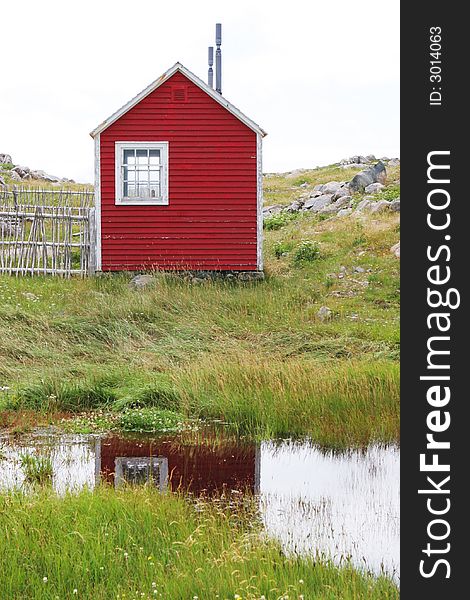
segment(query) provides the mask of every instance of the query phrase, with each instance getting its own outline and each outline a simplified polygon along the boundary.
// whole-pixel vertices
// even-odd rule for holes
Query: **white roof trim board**
[[[250,119],[218,93],[190,71],[184,67],[181,63],[177,63],[156,80],[103,122],[90,133],[93,138],[102,132],[141,101],[165,82],[177,72],[180,72],[222,106],[230,112],[242,122],[258,134],[264,137],[266,134],[255,122]]]

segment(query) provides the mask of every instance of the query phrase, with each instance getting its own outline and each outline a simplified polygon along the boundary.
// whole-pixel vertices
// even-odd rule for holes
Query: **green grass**
[[[257,435],[315,435],[318,442],[333,443],[335,434],[342,443],[365,443],[370,440],[398,439],[399,278],[399,262],[389,250],[399,239],[399,215],[395,213],[323,220],[309,214],[265,232],[266,281],[247,283],[217,280],[198,287],[176,276],[157,274],[155,285],[145,290],[131,290],[128,275],[66,280],[49,277],[0,277],[0,386],[11,389],[0,393],[0,409],[21,410],[73,412],[102,409],[117,414],[127,408],[153,407],[182,413],[186,418],[226,418],[239,430]],[[309,183],[347,177],[347,171],[334,167],[305,173]],[[288,179],[267,177],[266,184],[282,195]],[[324,323],[316,316],[321,306],[329,306],[333,318]],[[385,192],[395,193],[400,171],[396,169]]]
[[[11,600],[53,600],[57,598],[81,598],[95,600],[131,598],[185,600],[193,598],[231,600],[288,599],[330,600],[399,599],[398,589],[389,579],[362,574],[346,564],[339,568],[320,560],[286,557],[277,544],[262,538],[255,505],[247,502],[237,510],[228,510],[223,502],[199,503],[197,508],[177,496],[159,494],[147,488],[129,488],[118,492],[103,488],[92,493],[87,491],[61,498],[46,489],[27,496],[16,494],[0,495],[0,597]]]

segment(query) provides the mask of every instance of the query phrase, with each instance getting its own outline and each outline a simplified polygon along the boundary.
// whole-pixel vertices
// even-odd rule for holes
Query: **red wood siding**
[[[252,443],[241,447],[234,445],[201,444],[195,446],[175,443],[172,438],[160,438],[150,441],[143,439],[126,439],[109,436],[101,442],[101,474],[104,480],[114,484],[115,461],[117,457],[139,457],[160,456],[168,459],[168,471],[170,479],[170,487],[174,492],[178,489],[196,494],[220,492],[224,489],[257,492],[256,474],[256,447]]]
[[[177,269],[206,270],[257,270],[257,135],[253,131],[184,76],[179,71],[100,134],[102,270]],[[115,206],[115,141],[169,141],[169,206]],[[187,85],[186,102],[172,101],[172,89]]]

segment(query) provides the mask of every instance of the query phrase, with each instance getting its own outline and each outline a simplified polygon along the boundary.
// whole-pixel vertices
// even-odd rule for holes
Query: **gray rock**
[[[2,186],[6,186],[6,184],[3,178],[0,175],[0,185]]]
[[[366,161],[370,163],[374,162],[376,159],[376,157],[372,154],[366,156]]]
[[[353,211],[352,210],[352,208],[344,208],[340,210],[339,210],[337,214],[338,218],[339,217],[349,216]]]
[[[341,209],[347,207],[348,209],[352,200],[352,196],[343,196],[334,202],[326,206],[319,211],[318,210],[319,214],[333,214],[337,212]]]
[[[381,213],[390,210],[390,202],[385,200],[380,200],[372,205],[371,210],[370,212],[374,214],[379,213]]]
[[[308,187],[308,183],[306,182],[305,182],[299,185],[301,186],[298,187],[304,188]]]
[[[315,185],[313,189],[315,190],[313,191],[320,191],[321,193],[323,186],[323,184],[318,184],[316,185]]]
[[[329,194],[333,195],[334,194],[338,191],[341,186],[341,183],[335,181],[331,181],[323,185],[322,189],[321,190],[322,194]]]
[[[237,278],[238,276],[238,280],[246,282],[253,281],[260,281],[264,280],[265,276],[263,271],[247,271],[245,272],[239,272]]]
[[[388,166],[399,166],[400,164],[400,160],[397,158],[391,158],[388,162]]]
[[[400,242],[398,242],[390,248],[390,251],[398,258],[400,258]]]
[[[353,272],[360,273],[364,273],[365,271],[365,269],[363,267],[359,266],[354,266],[353,268]]]
[[[9,176],[12,181],[21,181],[21,176],[16,172],[12,170],[8,172]]]
[[[309,194],[308,198],[314,198],[318,197],[322,195],[322,192],[317,190]]]
[[[349,196],[350,194],[349,185],[347,184],[343,184],[333,195],[333,201],[335,201],[342,197]]]
[[[331,319],[332,317],[332,311],[329,307],[325,306],[322,306],[317,313],[317,317],[322,321],[326,321]]]
[[[357,174],[351,181],[349,185],[351,192],[355,192],[364,190],[370,184],[378,182],[384,184],[386,179],[386,170],[383,162],[379,161],[376,165]]]
[[[293,202],[285,209],[285,212],[292,213],[298,212],[302,207],[303,205],[303,203],[298,200],[297,200]]]
[[[12,169],[12,172],[16,172],[22,179],[29,175],[30,171],[29,167],[26,167],[18,165]]]
[[[396,198],[398,199],[393,200],[390,205],[390,210],[394,211],[395,212],[400,212],[400,198]]]
[[[372,194],[380,192],[385,186],[383,184],[379,183],[373,183],[365,187],[364,191],[369,194]]]
[[[147,274],[141,274],[134,276],[131,280],[129,284],[132,288],[137,289],[143,289],[151,286],[155,284],[156,280],[154,276]]]
[[[283,209],[284,208],[281,204],[278,204],[269,206],[263,208],[263,216],[265,217],[273,215],[280,213]]]
[[[30,174],[31,178],[50,182],[54,183],[55,182],[60,182],[60,178],[56,176],[45,173],[43,170],[31,170],[29,174]]]
[[[313,212],[317,212],[332,202],[332,195],[320,195],[319,197],[310,199],[305,202],[304,206],[304,210],[309,210]]]
[[[356,207],[355,212],[364,212],[370,210],[372,203],[368,198],[364,198],[364,199],[360,201]]]
[[[0,153],[0,164],[13,164],[12,158],[11,155],[4,153]]]

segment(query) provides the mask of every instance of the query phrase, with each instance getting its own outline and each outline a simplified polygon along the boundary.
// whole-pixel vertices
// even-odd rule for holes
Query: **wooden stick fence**
[[[0,273],[23,275],[50,274],[68,277],[72,275],[92,275],[95,271],[95,251],[96,245],[95,230],[95,210],[93,206],[93,193],[88,191],[21,189],[16,188],[0,190]]]

